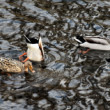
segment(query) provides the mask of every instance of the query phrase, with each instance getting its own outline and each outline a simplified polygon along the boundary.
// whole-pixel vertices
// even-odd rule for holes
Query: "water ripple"
[[[0,105],[0,109],[6,109],[13,110],[18,109],[25,110],[42,109],[49,110],[53,109],[58,110],[89,110],[93,109],[98,110],[109,110],[110,106],[109,102],[110,100],[109,92],[110,90],[110,68],[109,64],[110,52],[90,50],[87,54],[84,55],[79,52],[82,48],[76,47],[77,43],[74,41],[74,37],[76,34],[87,35],[99,35],[104,38],[109,38],[110,34],[109,22],[110,12],[109,14],[110,9],[109,6],[110,2],[107,0],[100,1],[100,0],[93,1],[83,0],[48,0],[44,1],[40,0],[29,0],[25,1],[19,0],[17,1],[7,0],[0,1],[1,6],[0,9],[1,13],[0,20],[0,56],[8,57],[13,58],[18,60],[18,56],[27,50],[26,42],[22,34],[25,34],[29,37],[34,37],[38,38],[40,33],[43,43],[45,54],[45,61],[40,63],[32,62],[36,73],[32,75],[30,71],[29,74],[13,74],[10,78],[6,75],[0,75]]]

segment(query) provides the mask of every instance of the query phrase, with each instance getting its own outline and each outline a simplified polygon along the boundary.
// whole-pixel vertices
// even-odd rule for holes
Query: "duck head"
[[[84,40],[83,36],[78,35],[77,34],[75,38],[74,36],[74,40],[75,40],[79,43],[81,44],[85,42],[85,38]]]
[[[33,74],[35,71],[36,70],[33,70],[33,67],[31,62],[30,61],[26,61],[24,64],[24,68],[25,70],[23,71],[28,72],[28,68]]]

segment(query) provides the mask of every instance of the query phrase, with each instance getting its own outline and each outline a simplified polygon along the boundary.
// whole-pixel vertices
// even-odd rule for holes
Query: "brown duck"
[[[31,72],[35,72],[33,69],[32,63],[30,61],[26,61],[24,64],[21,62],[14,59],[2,57],[0,57],[0,71],[4,73],[19,73],[28,72],[28,68]]]

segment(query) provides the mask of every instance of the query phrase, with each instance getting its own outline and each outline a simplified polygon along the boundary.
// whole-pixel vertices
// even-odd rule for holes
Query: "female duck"
[[[89,48],[88,50],[83,53],[87,53],[90,49],[99,50],[109,51],[110,49],[110,40],[108,39],[103,38],[96,36],[91,37],[93,36],[87,36],[85,37],[77,35],[74,39],[79,43],[79,46]]]
[[[28,72],[28,68],[31,72],[35,72],[33,69],[32,63],[29,61],[25,62],[24,64],[19,61],[12,59],[8,58],[0,57],[0,71],[4,73],[21,73],[25,71],[26,72]]]
[[[27,55],[27,58],[23,61],[21,62],[24,62],[28,60],[28,59],[34,61],[43,61],[44,59],[44,51],[41,37],[38,39],[40,40],[38,40],[34,38],[29,38],[25,36],[24,36],[26,40],[28,49],[26,50],[28,51],[23,54],[19,56],[20,61],[22,58],[22,56]]]

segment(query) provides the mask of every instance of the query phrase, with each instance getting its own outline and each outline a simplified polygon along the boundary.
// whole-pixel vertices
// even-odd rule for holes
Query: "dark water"
[[[0,56],[8,57],[18,59],[18,56],[27,50],[27,49],[24,37],[21,35],[25,34],[31,37],[38,37],[39,32],[42,38],[45,52],[45,60],[44,65],[46,65],[46,68],[42,68],[41,64],[33,64],[36,71],[36,74],[13,74],[10,78],[6,75],[0,75],[0,110],[110,110],[110,63],[109,65],[110,52],[99,51],[95,51],[91,50],[88,54],[84,55],[79,53],[80,49],[75,46],[77,42],[74,42],[73,38],[76,34],[89,35],[99,35],[105,38],[105,37],[110,38],[110,0],[51,0],[53,1],[47,0],[1,0],[0,3]]]

